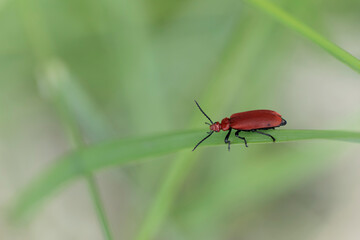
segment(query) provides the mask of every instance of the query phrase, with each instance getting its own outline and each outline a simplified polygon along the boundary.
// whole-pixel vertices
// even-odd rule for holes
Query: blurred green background
[[[169,0],[123,0],[87,1],[1,0],[0,5],[0,175],[0,239],[104,239],[85,180],[75,180],[48,198],[26,223],[16,226],[9,223],[5,216],[7,208],[19,191],[60,156],[79,146],[75,138],[82,138],[85,144],[94,144],[113,139],[203,128],[204,119],[192,100],[197,99],[207,114],[215,121],[233,113],[253,109],[272,109],[281,113],[288,122],[287,129],[331,129],[360,130],[360,83],[358,74],[303,37],[275,21],[250,5],[240,1],[201,0],[189,1]],[[234,145],[229,154],[225,146],[200,148],[192,155],[184,152],[99,171],[94,175],[114,239],[136,239],[148,223],[154,234],[154,239],[315,239],[360,239],[360,191],[358,186],[360,167],[360,150],[357,144],[323,141],[251,145],[246,149],[241,145]],[[304,0],[282,1],[278,0],[274,2],[354,55],[360,58],[360,2],[355,0],[337,1]],[[192,162],[182,169],[178,183],[173,186],[174,201],[164,221],[153,225],[148,215],[173,164],[185,158]],[[166,205],[157,214],[167,210]]]

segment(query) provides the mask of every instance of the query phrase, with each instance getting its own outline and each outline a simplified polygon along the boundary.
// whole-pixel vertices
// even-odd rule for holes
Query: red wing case
[[[230,120],[230,127],[234,129],[241,130],[245,130],[262,129],[276,127],[281,126],[286,124],[286,121],[282,118],[280,114],[274,111],[270,110],[252,110],[254,111],[250,111],[238,113],[231,115]]]

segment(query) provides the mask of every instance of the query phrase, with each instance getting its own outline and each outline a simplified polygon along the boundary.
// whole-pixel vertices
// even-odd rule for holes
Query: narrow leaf
[[[262,11],[268,14],[275,19],[281,23],[298,32],[302,35],[315,43],[324,49],[329,53],[353,69],[359,73],[360,73],[360,60],[355,57],[348,52],[338,46],[324,37],[313,29],[305,24],[274,4],[269,1],[265,0],[244,0]]]
[[[46,170],[19,195],[15,202],[10,214],[13,219],[17,220],[25,216],[34,206],[39,204],[44,198],[48,196],[65,183],[86,173],[90,173],[103,168],[111,166],[134,162],[139,159],[163,155],[179,151],[185,149],[190,152],[194,145],[206,135],[205,130],[193,130],[145,137],[124,139],[111,141],[96,145],[79,149],[62,157]],[[360,133],[356,132],[329,130],[268,130],[267,132],[276,138],[277,142],[284,142],[301,140],[322,139],[336,140],[360,143]],[[220,145],[223,147],[222,151],[227,152],[227,146],[224,145],[224,140],[225,132],[213,134],[212,137],[203,142],[196,151],[202,151],[201,147],[213,145]],[[250,148],[252,143],[272,143],[272,140],[266,136],[250,132],[242,132],[241,136],[246,137]],[[234,137],[229,140],[231,140],[232,145],[241,144],[241,146],[232,146],[235,147],[243,147],[243,141]]]

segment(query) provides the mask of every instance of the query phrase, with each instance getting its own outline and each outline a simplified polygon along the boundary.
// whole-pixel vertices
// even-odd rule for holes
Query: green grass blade
[[[48,196],[65,183],[73,179],[106,167],[134,162],[139,159],[163,155],[179,151],[185,149],[190,152],[194,145],[206,135],[203,130],[194,130],[137,138],[116,140],[80,149],[70,153],[60,159],[50,167],[42,174],[21,193],[16,200],[11,210],[10,215],[14,220],[20,219],[42,200]],[[336,140],[360,143],[360,133],[356,132],[329,130],[268,130],[267,132],[275,137],[278,142],[283,142],[316,139],[321,139]],[[225,153],[228,148],[223,144],[225,133],[215,134],[201,145],[197,151],[201,151],[203,146],[208,146],[221,145]],[[265,136],[254,133],[245,132],[241,135],[246,137],[250,146],[254,143],[272,143],[271,139]],[[239,139],[232,137],[231,139],[232,145],[239,144],[243,147],[243,142]]]
[[[314,30],[282,9],[278,7],[274,4],[266,0],[245,0],[245,1],[258,8],[283,24],[298,32],[302,35],[314,42],[338,59],[356,71],[360,73],[360,60],[355,57],[346,51],[330,41]]]

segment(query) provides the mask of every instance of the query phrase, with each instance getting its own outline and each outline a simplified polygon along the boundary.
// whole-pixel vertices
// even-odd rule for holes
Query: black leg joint
[[[232,143],[228,140],[231,133],[231,130],[233,129],[230,128],[224,140],[225,144],[228,144],[228,151],[230,151],[230,143]]]
[[[254,132],[267,136],[271,138],[272,138],[273,142],[277,141],[276,140],[272,135],[256,130],[254,130]]]

